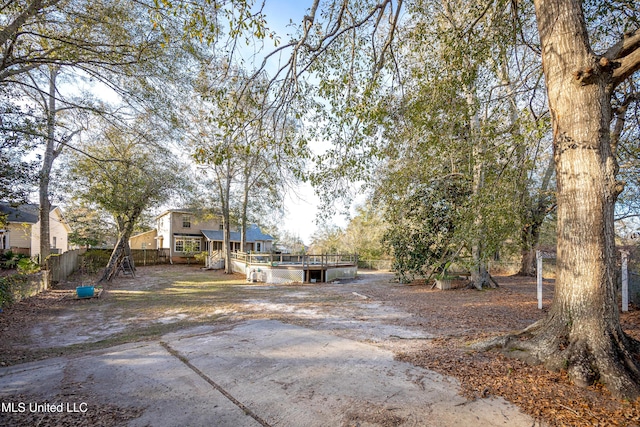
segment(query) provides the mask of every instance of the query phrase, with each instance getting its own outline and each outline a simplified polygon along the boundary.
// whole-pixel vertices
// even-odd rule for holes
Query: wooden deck
[[[304,282],[326,282],[330,278],[329,270],[336,270],[344,268],[353,268],[357,269],[358,258],[356,254],[322,254],[318,255],[312,254],[295,255],[287,254],[263,253],[252,253],[236,252],[231,254],[232,259],[245,264],[247,270],[250,269],[262,268],[272,270],[289,270],[302,271]]]

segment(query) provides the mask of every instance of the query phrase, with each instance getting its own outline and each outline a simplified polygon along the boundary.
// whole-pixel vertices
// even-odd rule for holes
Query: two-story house
[[[207,267],[221,268],[220,261],[222,257],[223,237],[223,229],[221,217],[204,219],[187,210],[167,210],[156,217],[156,228],[147,232],[132,236],[130,240],[130,248],[135,249],[168,249],[170,261],[178,263],[187,262],[188,257],[196,253],[204,252],[208,253]],[[241,232],[236,229],[231,229],[230,251],[261,252],[270,252],[272,248],[273,237],[263,233],[257,225],[253,224],[246,230],[246,245],[244,249],[241,248]]]

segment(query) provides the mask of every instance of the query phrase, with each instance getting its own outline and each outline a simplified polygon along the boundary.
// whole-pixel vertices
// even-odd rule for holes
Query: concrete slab
[[[271,426],[384,425],[423,426],[455,426],[464,425],[487,426],[531,426],[535,422],[516,407],[501,399],[486,399],[470,402],[458,395],[458,385],[455,381],[428,370],[395,360],[392,353],[374,346],[338,337],[332,334],[268,320],[258,320],[244,323],[232,329],[218,333],[172,340],[167,343],[202,372],[251,409]]]
[[[401,426],[531,426],[536,423],[516,407],[500,399],[467,400],[459,396],[456,381],[406,363],[395,361],[392,353],[370,344],[338,337],[333,334],[269,320],[257,320],[240,323],[225,330],[198,329],[165,336],[162,342],[129,344],[72,358],[58,358],[0,369],[0,398],[4,404],[10,396],[37,396],[45,402],[59,395],[59,390],[77,387],[78,396],[90,396],[87,409],[103,404],[143,409],[142,415],[130,421],[130,426],[352,426],[396,425]],[[77,403],[71,393],[66,403]]]
[[[188,426],[234,426],[252,427],[261,425],[218,391],[214,389],[158,343],[144,343],[144,344],[120,346],[101,353],[94,353],[83,357],[57,360],[52,363],[48,360],[0,370],[0,400],[7,403],[6,396],[28,396],[40,403],[79,405],[86,402],[86,409],[91,412],[101,405],[129,408],[139,408],[144,411],[140,417],[132,420],[128,425],[132,427],[143,426],[163,427]],[[64,389],[74,391],[61,399],[59,391]]]

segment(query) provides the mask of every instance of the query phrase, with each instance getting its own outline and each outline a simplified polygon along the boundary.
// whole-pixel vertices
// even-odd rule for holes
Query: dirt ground
[[[599,385],[583,389],[572,386],[564,373],[552,373],[539,366],[529,366],[494,352],[484,353],[469,351],[468,344],[483,338],[524,328],[543,316],[546,309],[537,310],[535,278],[497,276],[500,288],[483,291],[460,289],[441,291],[419,282],[409,285],[394,282],[392,274],[364,271],[355,280],[326,284],[271,285],[247,283],[241,276],[226,276],[218,272],[203,271],[193,266],[139,267],[137,277],[120,277],[101,291],[100,298],[78,300],[74,298],[74,287],[91,281],[92,277],[76,277],[40,295],[18,303],[0,313],[0,365],[6,366],[56,356],[70,356],[123,343],[158,339],[165,334],[192,326],[232,324],[241,320],[269,318],[318,330],[328,331],[344,337],[374,344],[393,351],[398,359],[457,378],[461,383],[464,395],[471,399],[500,396],[518,405],[527,413],[551,426],[640,426],[640,402],[618,401]],[[120,408],[106,408],[105,413],[118,414],[119,418],[101,418],[101,424],[76,418],[67,425],[118,425],[137,415]],[[622,314],[623,328],[631,335],[640,339],[640,310]],[[553,293],[553,281],[546,279],[543,287],[544,307],[549,307]],[[377,425],[395,425],[387,420]]]

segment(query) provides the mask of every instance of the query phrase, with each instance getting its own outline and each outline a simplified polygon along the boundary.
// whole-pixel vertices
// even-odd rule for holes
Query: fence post
[[[543,260],[541,252],[538,250],[536,250],[537,270],[537,291],[538,309],[542,309],[542,278],[543,280],[542,273],[542,260]]]
[[[621,250],[622,277],[622,312],[628,312],[629,300],[628,275],[628,258],[629,252],[625,250]]]

